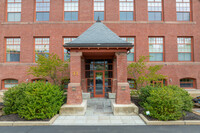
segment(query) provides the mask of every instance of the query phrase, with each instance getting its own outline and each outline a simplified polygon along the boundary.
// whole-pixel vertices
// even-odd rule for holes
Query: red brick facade
[[[192,21],[186,22],[182,22],[176,21],[176,0],[163,0],[163,11],[164,19],[163,21],[153,22],[148,21],[148,13],[147,0],[135,0],[135,21],[120,21],[119,12],[119,0],[105,0],[105,21],[102,22],[119,36],[128,37],[135,37],[135,54],[137,61],[141,55],[149,55],[148,37],[164,37],[164,62],[150,62],[150,64],[161,64],[165,66],[160,73],[167,75],[167,84],[180,85],[180,79],[185,78],[191,78],[196,79],[196,89],[200,89],[200,15],[200,0],[191,0],[192,13],[191,14]],[[0,0],[0,86],[2,90],[2,80],[7,79],[16,79],[20,82],[24,82],[28,79],[31,80],[35,78],[27,74],[27,68],[34,64],[34,37],[50,37],[50,52],[58,54],[63,59],[63,37],[77,37],[90,27],[96,21],[93,21],[93,0],[80,0],[79,5],[79,21],[64,21],[64,8],[63,10],[64,0],[51,0],[50,13],[50,21],[46,22],[35,22],[35,7],[34,0],[22,0],[21,22],[6,22],[7,18],[6,7],[6,0]],[[6,48],[4,39],[8,37],[21,37],[20,63],[9,63],[5,62],[6,55],[5,54]],[[182,62],[178,61],[177,37],[192,37],[193,41],[193,62]],[[114,66],[114,77],[125,82],[125,78],[122,79],[116,72],[119,66]],[[117,86],[117,82],[113,81],[113,92],[115,92],[115,86]],[[84,79],[77,79],[79,84],[79,82],[84,84]],[[114,60],[114,64],[121,64],[115,58]],[[81,72],[84,65],[78,66]],[[76,103],[80,103],[80,100],[74,101]],[[80,57],[78,62],[82,63]],[[85,87],[81,88],[86,91]],[[79,57],[71,57],[75,59]],[[81,99],[80,97],[76,99]],[[128,65],[124,65],[124,67]]]

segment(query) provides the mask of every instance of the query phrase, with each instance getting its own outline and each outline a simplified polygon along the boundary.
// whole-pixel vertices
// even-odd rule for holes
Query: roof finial
[[[96,22],[101,22],[99,15],[98,18]]]

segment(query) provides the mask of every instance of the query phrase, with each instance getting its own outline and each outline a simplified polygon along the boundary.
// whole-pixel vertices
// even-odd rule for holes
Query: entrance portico
[[[70,82],[68,86],[67,105],[81,105],[83,101],[82,92],[90,93],[91,98],[101,97],[103,98],[108,97],[108,93],[116,93],[116,97],[115,104],[127,105],[131,104],[130,96],[130,92],[129,85],[127,81],[127,53],[133,46],[132,44],[127,42],[123,40],[102,23],[99,20],[86,31],[76,39],[73,41],[64,45],[64,46],[70,53]]]

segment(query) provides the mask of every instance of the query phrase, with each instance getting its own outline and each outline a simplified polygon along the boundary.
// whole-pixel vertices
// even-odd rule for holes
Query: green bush
[[[146,102],[148,96],[149,98],[150,94],[150,91],[156,89],[156,87],[151,86],[147,86],[142,88],[138,91],[140,91],[139,96],[140,101],[141,99],[141,104],[140,102],[141,105]]]
[[[28,84],[23,83],[15,87],[10,89],[6,92],[5,91],[4,99],[4,103],[5,107],[3,109],[6,114],[10,114],[17,113],[19,116],[28,120],[37,119],[42,119],[51,118],[56,114],[57,114],[60,109],[61,105],[62,107],[64,97],[63,96],[63,91],[61,91],[60,87],[49,83],[39,82],[35,82],[37,83],[26,83]]]
[[[193,107],[192,98],[188,93],[188,92],[183,89],[176,86],[171,86],[159,87],[155,88],[147,86],[145,89],[144,87],[142,91],[141,89],[140,99],[141,97],[142,103],[141,105],[145,108],[146,111],[150,111],[150,116],[157,119],[166,121],[167,120],[177,120],[181,118],[184,113],[182,112],[187,111],[191,111],[192,107]]]
[[[179,94],[182,99],[184,104],[183,109],[185,111],[191,112],[194,105],[193,104],[192,98],[193,99],[187,91],[177,86],[170,86],[173,90],[177,92],[177,94]]]

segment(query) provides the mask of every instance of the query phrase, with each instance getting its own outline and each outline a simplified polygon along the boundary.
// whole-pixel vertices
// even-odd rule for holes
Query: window
[[[20,62],[20,45],[21,41],[20,38],[6,38],[6,62]]]
[[[190,21],[190,17],[191,9],[190,0],[176,0],[176,5],[177,17],[177,21]]]
[[[131,89],[136,89],[136,83],[134,79],[128,79],[129,87]]]
[[[49,21],[49,17],[50,7],[50,0],[36,0],[36,21]]]
[[[42,55],[48,57],[49,49],[49,38],[35,38],[35,60],[37,60],[38,56],[38,55]]]
[[[134,37],[122,37],[122,39],[128,42],[133,44],[133,48],[129,51],[131,52],[127,55],[127,61],[135,61],[135,57],[134,50],[135,52],[134,47],[135,47],[134,44]]]
[[[127,20],[134,20],[134,0],[120,0],[120,20],[124,21]]]
[[[153,61],[163,61],[163,39],[164,41],[163,37],[150,37],[149,40],[149,53],[150,59],[148,60]]]
[[[162,19],[162,0],[148,0],[148,13],[149,21],[161,21]]]
[[[195,88],[196,86],[195,87],[196,81],[195,79],[185,78],[183,79],[181,79],[180,82],[180,87],[185,88]]]
[[[79,0],[64,0],[64,20],[67,21],[77,21],[78,19],[79,4]]]
[[[152,86],[153,86],[156,87],[154,86],[160,87],[167,86],[167,82],[164,78],[163,80],[153,81],[151,82]]]
[[[48,80],[44,79],[33,79],[32,82],[35,83],[39,81],[45,82],[48,83]]]
[[[21,2],[23,1],[19,0],[7,0],[7,21],[10,21],[8,22],[13,21],[14,22],[21,21]]]
[[[178,39],[177,37],[178,49],[178,61],[192,61],[192,42],[191,40],[193,39],[189,38],[179,37]]]
[[[100,20],[104,20],[104,0],[94,0],[94,20],[98,20],[98,17]]]
[[[64,61],[69,61],[70,57],[70,52],[68,50],[64,49]],[[64,38],[64,44],[68,43],[74,40],[75,39],[77,38]]]
[[[69,82],[70,84],[70,79],[67,79],[62,81],[62,85],[64,86],[64,90],[65,88],[67,91],[68,87]]]
[[[7,80],[3,80],[2,83],[2,89],[6,89],[11,88],[17,85],[18,85],[18,80],[13,79],[9,79]]]

